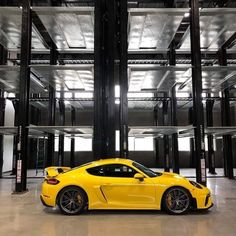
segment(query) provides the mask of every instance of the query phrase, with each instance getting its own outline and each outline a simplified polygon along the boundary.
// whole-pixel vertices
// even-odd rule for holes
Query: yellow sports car
[[[69,215],[79,214],[86,209],[143,209],[164,210],[171,214],[183,214],[192,209],[208,209],[213,205],[210,190],[207,188],[195,182],[189,180],[177,174],[169,173],[165,172],[161,173],[157,173],[142,165],[134,161],[127,159],[122,159],[114,158],[100,160],[88,163],[72,169],[68,167],[50,167],[45,169],[46,173],[45,179],[42,185],[41,201],[45,206],[52,207],[58,205],[62,213]]]

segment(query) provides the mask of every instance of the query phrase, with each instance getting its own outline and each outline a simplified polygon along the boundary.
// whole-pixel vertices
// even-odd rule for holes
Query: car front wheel
[[[170,214],[174,214],[176,215],[180,214],[184,214],[188,212],[191,205],[191,197],[189,193],[186,189],[179,187],[174,187],[169,189],[165,192],[165,193],[162,201],[163,207],[166,212]]]
[[[70,186],[72,187],[67,187],[61,191],[60,195],[59,193],[58,205],[62,213],[68,215],[76,215],[82,213],[87,203],[87,198],[85,193],[79,188],[75,186]]]

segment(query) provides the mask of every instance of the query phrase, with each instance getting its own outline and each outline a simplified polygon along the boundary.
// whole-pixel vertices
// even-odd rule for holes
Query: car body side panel
[[[192,197],[196,199],[197,207],[199,209],[207,209],[212,205],[212,201],[211,197],[208,198],[208,202],[206,205],[206,198],[210,193],[209,189],[202,186],[204,188],[199,189],[191,185],[187,179],[177,174],[164,173],[160,176],[152,178],[145,175],[143,182],[133,178],[102,177],[89,174],[86,169],[100,164],[109,163],[113,163],[115,159],[113,160],[104,160],[96,162],[84,167],[61,174],[56,177],[60,182],[58,185],[49,185],[45,180],[42,186],[42,192],[41,196],[46,205],[51,206],[55,206],[58,193],[65,187],[73,185],[82,188],[86,193],[88,197],[88,208],[93,209],[161,209],[161,202],[163,194],[169,187],[180,186],[188,190]],[[132,161],[124,159],[118,162],[132,167]]]

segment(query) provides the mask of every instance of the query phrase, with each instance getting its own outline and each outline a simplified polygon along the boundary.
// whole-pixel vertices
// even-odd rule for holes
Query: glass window
[[[147,137],[143,138],[135,138],[135,151],[153,151],[154,149],[154,145],[153,138],[151,137]]]
[[[132,168],[125,165],[119,164],[111,164],[109,165],[104,165],[95,167],[88,169],[87,170],[88,173],[92,175],[98,176],[111,177],[120,177],[129,178],[133,178],[134,176],[137,172]]]
[[[144,166],[139,163],[135,162],[131,163],[133,164],[133,166],[140,170],[142,172],[146,174],[147,176],[152,177],[156,177],[161,175],[161,173],[155,172],[148,168]]]
[[[190,138],[186,137],[182,138],[178,138],[178,143],[179,151],[190,151]]]

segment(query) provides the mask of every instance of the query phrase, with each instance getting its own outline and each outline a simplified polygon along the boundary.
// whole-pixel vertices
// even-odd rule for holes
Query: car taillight
[[[59,183],[60,182],[56,179],[48,179],[46,180],[48,184],[55,185]]]

